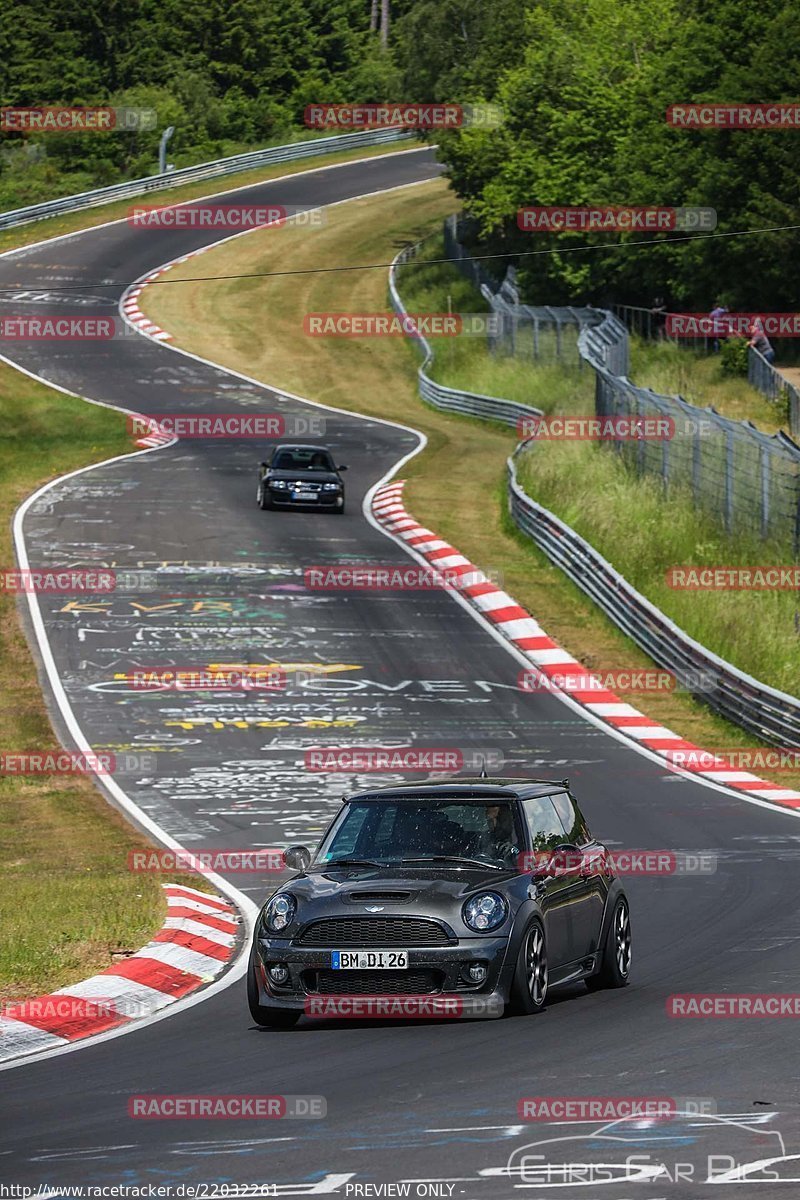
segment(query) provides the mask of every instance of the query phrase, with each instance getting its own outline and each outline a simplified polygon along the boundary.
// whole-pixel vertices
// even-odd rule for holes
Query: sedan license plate
[[[331,951],[331,969],[346,970],[408,970],[408,950],[359,950],[357,951]]]
[[[318,493],[299,491],[294,491],[292,494],[292,500],[305,503],[318,501]]]

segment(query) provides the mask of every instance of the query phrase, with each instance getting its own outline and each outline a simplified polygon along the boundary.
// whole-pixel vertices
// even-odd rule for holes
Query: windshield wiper
[[[432,855],[434,856],[421,857],[403,858],[399,861],[404,864],[423,862],[442,863],[459,863],[479,866],[499,870],[504,870],[503,866],[498,864],[465,857],[445,855]]]
[[[374,860],[351,857],[347,857],[325,861],[316,865],[326,867],[343,865],[348,866],[358,866],[379,867],[387,865]]]

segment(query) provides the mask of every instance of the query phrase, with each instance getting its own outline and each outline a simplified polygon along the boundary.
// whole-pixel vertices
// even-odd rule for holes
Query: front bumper
[[[500,1016],[507,1003],[514,963],[509,957],[509,937],[479,937],[463,939],[454,945],[408,948],[408,971],[380,971],[332,970],[331,965],[332,948],[294,946],[289,940],[259,937],[255,947],[254,962],[260,1002],[263,1006],[300,1010],[311,1016],[336,1016],[329,1001],[342,1001],[340,1016],[472,1016],[477,1017]],[[285,986],[277,986],[269,980],[265,969],[278,962],[288,967],[289,977]],[[468,983],[462,973],[466,965],[478,962],[486,966],[486,977],[481,984]],[[419,999],[420,1013],[395,1011],[409,995]],[[395,1002],[381,1005],[378,1001]]]
[[[289,507],[316,509],[342,508],[344,496],[342,492],[323,492],[307,494],[296,499],[290,490],[268,488],[268,494],[271,501],[276,507]]]

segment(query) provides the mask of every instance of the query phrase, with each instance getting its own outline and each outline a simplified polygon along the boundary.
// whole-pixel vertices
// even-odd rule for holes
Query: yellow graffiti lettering
[[[110,607],[110,603],[98,604],[86,604],[76,601],[69,601],[58,612],[106,612]]]
[[[261,663],[209,663],[209,668],[214,671],[253,671],[274,670],[282,672],[299,671],[316,674],[328,674],[343,671],[363,670],[363,665],[338,663],[334,664],[327,664],[303,662],[272,662],[267,664]]]

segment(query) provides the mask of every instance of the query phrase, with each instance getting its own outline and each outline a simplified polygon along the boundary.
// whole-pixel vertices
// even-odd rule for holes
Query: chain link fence
[[[534,309],[518,304],[513,277],[500,285],[471,257],[459,238],[463,228],[451,216],[445,224],[445,252],[463,274],[477,282],[490,305],[502,311],[509,331],[498,335],[505,353],[519,353],[519,326],[532,326],[531,314],[556,314],[564,324],[571,322],[576,331],[577,352],[596,372],[595,409],[597,417],[664,418],[672,435],[658,439],[613,440],[609,443],[634,472],[661,477],[667,496],[673,487],[689,489],[697,505],[717,517],[728,533],[747,532],[776,542],[800,556],[800,447],[785,433],[763,434],[749,421],[734,421],[719,414],[713,407],[697,407],[679,396],[660,395],[629,380],[629,337],[625,324],[611,311],[592,309]],[[520,351],[530,356],[530,339]]]
[[[794,437],[800,437],[800,392],[771,364],[764,357],[754,346],[748,349],[748,381],[773,402],[786,401],[788,409],[788,416],[791,432]]]
[[[701,337],[683,337],[666,333],[666,310],[656,310],[638,306],[615,304],[612,309],[629,331],[646,340],[667,340],[676,345],[697,351],[701,348],[705,354],[719,351],[724,335],[705,334]],[[793,437],[800,438],[800,391],[776,368],[769,363],[753,346],[748,351],[748,382],[772,402],[785,401],[789,426]]]
[[[444,229],[445,254],[464,277],[478,289],[497,319],[487,338],[490,351],[500,355],[528,358],[541,364],[553,362],[582,369],[585,364],[578,346],[579,332],[604,320],[605,312],[591,307],[549,306],[530,306],[521,303],[514,266],[509,266],[501,283],[483,265],[469,256],[461,241],[464,226],[454,214],[445,220]]]

